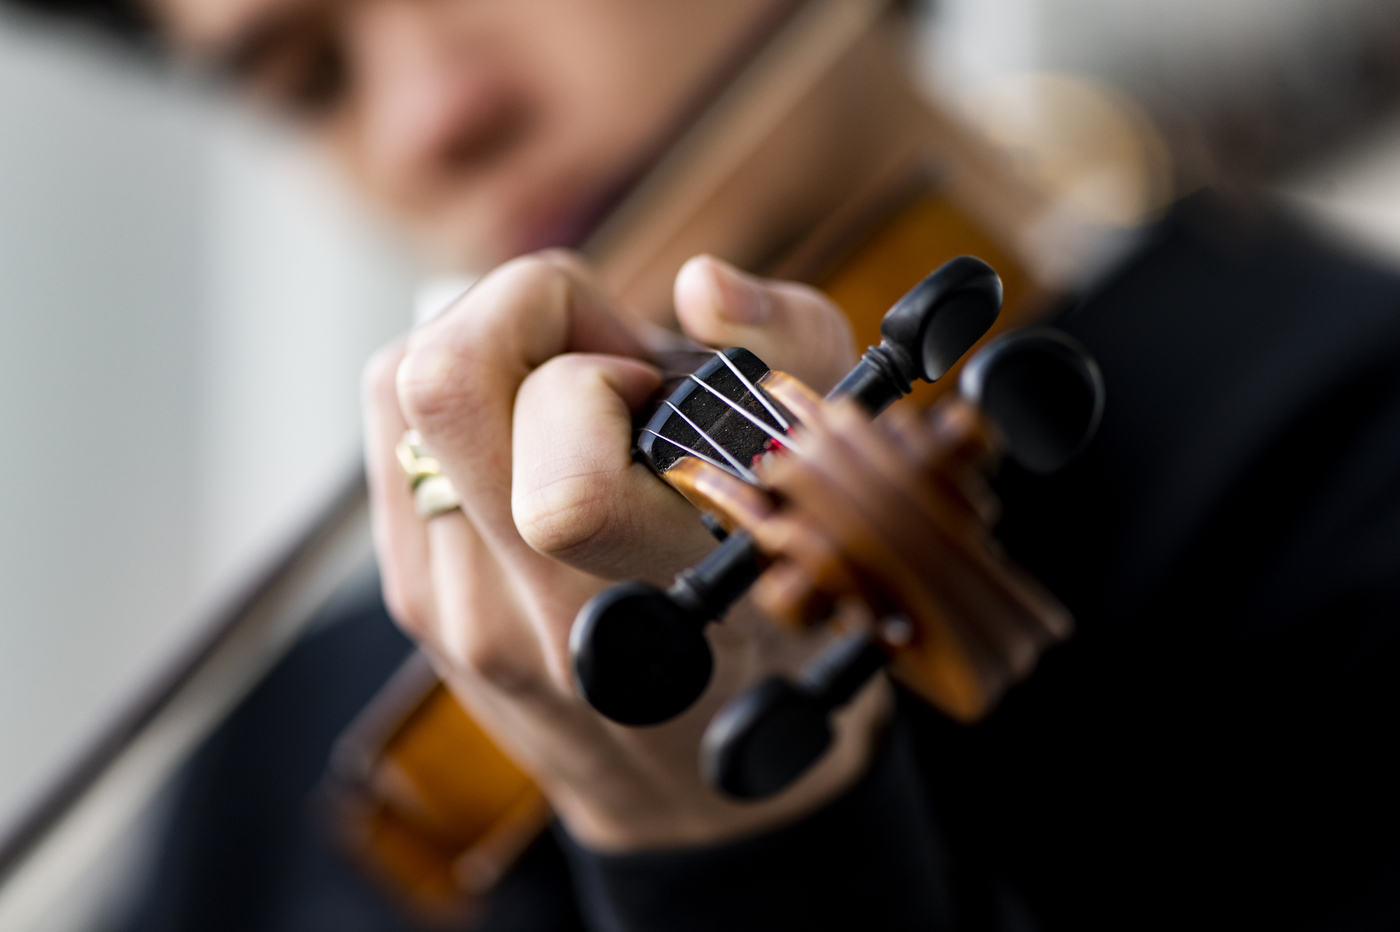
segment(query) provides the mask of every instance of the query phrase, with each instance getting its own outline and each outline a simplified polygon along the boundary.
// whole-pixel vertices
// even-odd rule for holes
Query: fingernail
[[[719,316],[734,324],[750,326],[762,323],[769,315],[770,307],[767,294],[753,279],[724,262],[711,258],[707,263],[707,276]]]

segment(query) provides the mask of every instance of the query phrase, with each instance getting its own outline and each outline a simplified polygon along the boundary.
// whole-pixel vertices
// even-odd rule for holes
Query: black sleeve
[[[573,869],[574,881],[588,925],[597,932],[748,930],[933,930],[951,926],[946,857],[930,812],[908,730],[899,717],[866,776],[842,797],[799,822],[761,836],[712,847],[618,855],[593,853],[556,829]]]
[[[1140,254],[1059,322],[1098,357],[1109,393],[1101,433],[1083,459],[1057,477],[1032,476],[1008,467],[996,481],[1006,509],[999,535],[1013,557],[1061,598],[1077,619],[1076,637],[1048,652],[1034,673],[978,728],[938,737],[934,813],[960,863],[970,852],[1015,885],[1045,929],[1201,925],[1274,929],[1399,928],[1400,770],[1388,749],[1400,724],[1400,278],[1338,254],[1272,217],[1244,218],[1217,201],[1197,198],[1181,206]]]

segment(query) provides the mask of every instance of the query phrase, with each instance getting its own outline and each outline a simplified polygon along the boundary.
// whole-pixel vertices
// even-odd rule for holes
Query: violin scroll
[[[763,471],[776,503],[771,515],[749,529],[775,563],[754,592],[760,608],[797,623],[821,606],[856,597],[883,622],[849,635],[820,655],[795,683],[774,676],[733,699],[712,721],[702,745],[702,772],[718,790],[738,798],[761,798],[784,789],[825,753],[826,719],[888,662],[893,676],[955,720],[972,723],[987,714],[1010,685],[1029,674],[1043,650],[1069,635],[1073,621],[1053,597],[1007,559],[988,534],[994,509],[979,487],[980,474],[1000,452],[1037,473],[1063,468],[1092,440],[1103,412],[1103,380],[1091,356],[1075,340],[1052,328],[1036,326],[998,338],[969,362],[957,397],[941,401],[925,419],[906,418],[878,427],[838,408],[812,409],[787,385],[775,384],[776,394],[804,412],[803,455],[775,460]],[[792,539],[793,522],[824,544],[785,550],[773,542]],[[769,534],[766,527],[787,522],[790,528]]]
[[[666,592],[640,583],[626,583],[599,594],[582,607],[569,634],[574,685],[593,708],[614,721],[630,725],[658,724],[680,714],[697,700],[708,682],[710,667],[697,659],[710,651],[701,631],[745,593],[766,564],[749,535],[737,530],[699,565],[680,574]],[[790,445],[794,416],[761,387],[768,368],[746,349],[720,351],[667,400],[642,429],[638,449],[655,471],[698,505],[723,513],[725,505],[702,496],[678,466],[702,464],[750,485],[759,485],[752,463],[765,452]],[[896,303],[883,319],[881,344],[870,349],[827,398],[850,397],[873,417],[908,392],[915,380],[939,377],[983,335],[999,314],[1003,288],[994,270],[979,259],[964,256],[941,265]],[[640,636],[649,612],[659,619],[656,630]]]

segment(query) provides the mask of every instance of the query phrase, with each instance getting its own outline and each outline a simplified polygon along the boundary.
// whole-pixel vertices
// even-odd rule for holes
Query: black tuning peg
[[[741,531],[731,534],[700,564],[679,574],[671,587],[664,591],[644,583],[625,583],[608,589],[584,605],[572,626],[569,643],[574,681],[581,694],[598,712],[619,723],[637,726],[656,724],[678,715],[693,704],[709,682],[713,661],[703,628],[720,617],[750,587],[763,568],[762,558],[750,537]],[[990,328],[1000,311],[1003,287],[994,270],[979,259],[964,256],[945,263],[919,283],[887,312],[881,324],[882,343],[870,349],[827,398],[851,396],[874,415],[908,393],[915,381],[939,379]],[[726,356],[715,364],[728,366],[740,378],[749,357]],[[732,458],[711,436],[707,447]],[[672,407],[679,415],[685,402],[679,398]]]
[[[887,652],[868,635],[861,633],[843,637],[821,654],[794,683],[782,677],[769,677],[727,703],[709,724],[701,744],[701,763],[703,779],[730,797],[741,799],[762,799],[781,791],[824,755],[832,740],[830,713],[845,705],[888,660]]]
[[[756,580],[765,563],[746,533],[738,532],[731,534],[699,564],[680,573],[671,587],[665,591],[644,582],[630,582],[608,588],[584,606],[571,629],[569,645],[574,679],[581,693],[597,711],[622,724],[641,726],[662,722],[686,710],[703,692],[712,674],[713,656],[703,631],[710,621],[718,619]]]
[[[850,700],[886,662],[887,654],[868,634],[855,634],[840,640],[817,657],[795,683],[773,676],[731,699],[709,724],[701,745],[701,773],[719,791],[739,799],[762,799],[781,791],[822,757],[831,741],[830,714]],[[1007,456],[1029,471],[1047,475],[1065,467],[1092,441],[1102,416],[1105,394],[1101,373],[1092,356],[1074,339],[1054,328],[1040,326],[1014,331],[991,342],[965,365],[959,380],[959,395],[977,406],[996,427]]]
[[[992,268],[977,258],[963,256],[943,264],[902,297],[882,318],[880,345],[869,348],[857,364],[828,395],[828,399],[851,397],[874,416],[908,393],[916,381],[932,382],[942,377],[989,330],[999,314],[1003,297],[1001,281]]]
[[[1057,472],[1075,459],[1093,439],[1101,421],[1105,400],[1103,379],[1096,361],[1078,341],[1052,326],[1032,326],[1013,331],[990,342],[967,363],[959,377],[959,395],[978,408],[999,430],[1005,454],[1027,471],[1042,475]]]

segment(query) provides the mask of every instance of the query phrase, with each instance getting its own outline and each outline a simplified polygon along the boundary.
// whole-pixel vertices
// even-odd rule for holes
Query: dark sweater
[[[723,847],[619,856],[591,855],[559,832],[543,838],[499,889],[482,930],[621,930],[1069,930],[1159,927],[1358,929],[1400,928],[1400,772],[1390,751],[1400,727],[1400,279],[1322,248],[1275,214],[1247,220],[1207,196],[1181,204],[1124,266],[1058,320],[1099,358],[1109,395],[1102,431],[1081,462],[1059,476],[1038,479],[1009,468],[997,479],[1007,509],[998,536],[1074,611],[1079,629],[980,726],[959,728],[905,695],[883,751],[860,784],[832,805],[785,829]],[[188,771],[162,868],[132,929],[387,930],[403,926],[296,813],[335,733],[404,649],[378,608],[306,641],[211,741]],[[290,780],[285,760],[306,762]]]
[[[1075,614],[1079,629],[984,724],[964,729],[904,696],[892,746],[865,782],[827,810],[782,832],[722,849],[618,858],[592,856],[570,846],[586,909],[598,929],[1045,929],[1205,925],[1306,928],[1400,927],[1400,771],[1392,751],[1400,721],[1400,279],[1319,248],[1277,215],[1244,220],[1210,197],[1184,202],[1122,269],[1058,320],[1099,358],[1109,398],[1101,432],[1083,460],[1061,475],[1040,479],[1008,467],[997,481],[1007,513],[998,536]]]

